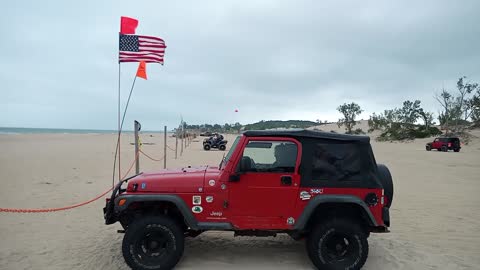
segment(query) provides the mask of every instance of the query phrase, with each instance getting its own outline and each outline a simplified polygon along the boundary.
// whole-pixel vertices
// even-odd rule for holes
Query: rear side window
[[[368,188],[376,188],[381,187],[378,180],[376,163],[371,146],[367,143],[363,143],[337,140],[323,140],[306,138],[301,140],[302,146],[302,159],[300,167],[301,183],[301,187],[345,187]]]
[[[360,145],[352,144],[334,144],[316,143],[314,146],[314,154],[312,160],[312,181],[360,181],[363,167],[362,164],[363,160],[359,149]]]

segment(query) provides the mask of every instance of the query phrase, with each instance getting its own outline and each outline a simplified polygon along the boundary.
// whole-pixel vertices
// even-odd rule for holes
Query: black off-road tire
[[[442,146],[441,149],[441,151],[446,152],[448,152],[448,147],[446,146]]]
[[[454,149],[454,152],[460,152],[460,150],[461,149],[458,148]]]
[[[368,256],[368,244],[366,232],[361,225],[353,220],[342,218],[333,218],[322,223],[313,228],[311,232],[307,237],[306,246],[307,252],[312,262],[317,269],[328,270],[337,270],[341,269],[358,270],[365,264]],[[339,248],[343,250],[344,245],[346,245],[346,251],[340,251]],[[333,259],[336,255],[342,258]]]
[[[426,151],[431,151],[431,149],[432,149],[430,145],[426,145]]]
[[[219,150],[224,151],[226,150],[226,146],[224,145],[220,145],[219,148]]]
[[[175,267],[182,256],[184,251],[184,233],[176,222],[168,217],[164,216],[147,216],[132,223],[128,228],[123,239],[122,248],[123,255],[126,262],[133,270],[169,270]]]
[[[204,144],[203,149],[207,151],[209,151],[211,148],[210,144]]]

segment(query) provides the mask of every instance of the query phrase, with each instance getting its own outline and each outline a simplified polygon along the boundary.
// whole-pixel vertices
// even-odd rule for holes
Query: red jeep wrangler
[[[447,152],[448,150],[452,150],[455,152],[459,152],[461,148],[459,138],[455,137],[443,137],[439,138],[436,138],[433,142],[427,143],[425,147],[427,151],[432,151],[430,150],[435,149],[439,151]]]
[[[218,167],[183,168],[136,175],[119,183],[106,203],[104,214],[106,225],[119,221],[124,229],[118,232],[125,232],[122,248],[125,261],[133,269],[171,269],[177,264],[183,254],[185,237],[194,237],[208,230],[233,231],[235,236],[274,236],[278,233],[286,233],[296,240],[306,239],[306,250],[315,267],[322,269],[360,269],[366,261],[368,254],[368,237],[371,232],[387,232],[390,224],[389,211],[393,196],[393,182],[389,171],[384,165],[377,165],[369,142],[369,137],[300,130],[288,131],[249,131],[238,137]]]

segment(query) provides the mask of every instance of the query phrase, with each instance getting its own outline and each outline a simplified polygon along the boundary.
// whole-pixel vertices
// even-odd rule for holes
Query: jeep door
[[[432,148],[435,149],[440,149],[441,147],[441,142],[439,138],[437,138],[433,141],[432,146]]]
[[[245,141],[243,152],[236,166],[236,173],[237,181],[229,183],[229,215],[234,223],[243,228],[253,228],[260,229],[264,228],[277,229],[288,228],[287,219],[292,217],[300,183],[300,176],[298,172],[301,155],[301,144],[296,140],[289,138],[249,138]]]

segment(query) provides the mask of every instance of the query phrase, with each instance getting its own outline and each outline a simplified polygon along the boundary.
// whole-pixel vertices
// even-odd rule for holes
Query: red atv
[[[442,137],[440,138],[436,138],[433,142],[429,143],[426,144],[426,150],[428,151],[432,151],[430,150],[435,149],[439,151],[447,152],[448,150],[452,150],[455,152],[459,152],[461,148],[459,138],[455,137]]]
[[[305,239],[307,253],[317,269],[360,269],[368,259],[368,238],[371,232],[386,233],[390,224],[389,210],[393,197],[393,184],[389,170],[383,165],[377,165],[370,144],[369,137],[301,130],[297,131],[249,131],[238,137],[218,167],[183,168],[136,175],[119,183],[115,188],[103,211],[106,224],[112,224],[119,221],[124,229],[122,249],[125,261],[133,269],[172,269],[182,257],[185,237],[194,237],[208,230],[233,231],[235,236],[274,236],[279,233],[285,233],[297,240]]]

